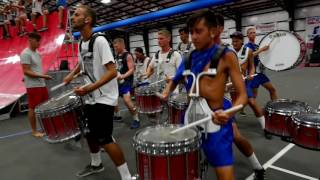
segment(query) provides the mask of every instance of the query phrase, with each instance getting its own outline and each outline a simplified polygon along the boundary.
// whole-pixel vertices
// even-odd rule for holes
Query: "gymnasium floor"
[[[34,138],[31,136],[26,114],[21,114],[8,120],[0,121],[0,180],[74,180],[78,179],[93,180],[119,180],[120,177],[108,156],[104,155],[103,160],[106,171],[83,178],[77,178],[75,175],[77,171],[82,169],[89,161],[88,149],[83,140],[78,143],[71,142],[62,144],[49,144],[43,140]],[[247,116],[243,117],[238,116],[238,126],[243,135],[248,138],[255,150],[257,156],[266,169],[266,176],[268,180],[283,180],[318,179],[320,176],[320,151],[314,151],[305,149],[280,140],[279,136],[269,140],[265,139],[259,126],[258,122],[254,120],[254,115],[250,109],[246,107]],[[320,100],[319,96],[320,92],[320,68],[297,68],[292,70],[283,72],[267,72],[277,90],[280,97],[303,101],[315,108],[320,104]],[[135,159],[134,150],[132,146],[132,138],[136,130],[130,130],[130,117],[127,111],[123,111],[122,115],[124,119],[125,123],[115,123],[114,136],[124,151],[131,173],[135,173]],[[235,169],[236,179],[243,180],[247,178],[251,175],[252,171],[248,161],[236,148],[234,148],[235,160]],[[261,106],[265,105],[269,98],[268,93],[260,87],[259,92],[258,101]],[[214,171],[210,167],[206,179],[215,180]],[[150,121],[142,121],[142,127],[150,125]],[[120,108],[125,109],[122,102]]]

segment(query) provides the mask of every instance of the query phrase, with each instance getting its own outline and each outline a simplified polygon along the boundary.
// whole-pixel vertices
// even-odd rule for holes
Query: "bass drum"
[[[292,33],[288,31],[282,30],[278,30],[269,33],[261,39],[259,46],[262,47],[268,45],[270,46],[268,50],[260,53],[259,56],[261,63],[267,68],[274,71],[282,71],[291,69],[297,67],[301,63],[305,56],[306,50],[306,46],[304,42],[300,36],[296,33]]]

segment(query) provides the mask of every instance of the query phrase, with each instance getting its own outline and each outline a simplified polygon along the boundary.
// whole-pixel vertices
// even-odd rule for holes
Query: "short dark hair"
[[[239,31],[236,31],[230,35],[230,38],[236,38],[241,40],[245,39],[244,38],[243,34]]]
[[[188,29],[190,30],[198,23],[202,20],[205,20],[205,24],[208,28],[217,27],[217,22],[215,13],[211,12],[212,11],[204,10],[206,11],[201,11],[193,15],[188,19],[187,24]]]
[[[96,13],[93,9],[86,5],[80,5],[79,8],[82,8],[86,10],[86,15],[92,18],[92,22],[91,25],[92,27],[95,26],[97,19]]]
[[[179,29],[179,33],[183,32],[187,34],[189,34],[189,30],[188,27],[183,27]]]
[[[42,40],[41,39],[41,35],[35,32],[32,32],[28,34],[29,39],[34,39],[38,41]]]
[[[134,51],[138,52],[139,53],[144,54],[143,49],[141,47],[137,47],[137,49],[136,47]]]
[[[223,27],[224,27],[224,17],[220,14],[216,14],[217,25]]]

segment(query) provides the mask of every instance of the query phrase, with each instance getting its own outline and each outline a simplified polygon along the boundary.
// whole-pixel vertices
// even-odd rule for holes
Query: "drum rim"
[[[301,119],[302,116],[306,116],[305,117],[309,115],[313,115],[318,114],[319,116],[319,120],[320,118],[320,112],[310,112],[308,113],[303,113],[297,114],[293,116],[292,117],[293,122],[299,125],[304,125],[308,127],[317,127],[317,129],[320,129],[320,121],[318,122],[314,122],[306,121]]]
[[[147,129],[150,129],[158,127],[179,127],[182,125],[174,124],[159,124],[161,125],[157,125],[146,127],[137,131],[134,136],[133,139],[133,145],[135,149],[137,152],[149,155],[176,155],[191,152],[200,148],[201,140],[201,132],[196,129],[191,129],[196,132],[196,136],[190,139],[186,139],[182,141],[178,141],[173,143],[172,142],[168,143],[164,142],[165,143],[157,143],[138,139],[139,134]]]
[[[298,114],[302,112],[307,112],[311,111],[311,108],[307,103],[302,101],[292,100],[284,98],[282,99],[273,100],[268,102],[267,103],[265,107],[265,111],[267,111],[269,113],[274,113],[282,115],[293,115]],[[294,110],[288,111],[290,110],[275,109],[271,107],[271,103],[278,103],[281,102],[286,102],[290,103],[299,102],[303,103],[305,108],[305,111],[300,111]]]
[[[261,45],[262,41],[272,33],[279,31],[281,31],[293,34],[298,40],[300,48],[298,59],[296,61],[293,65],[287,68],[280,70],[274,70],[267,67],[263,64],[261,60],[260,59],[260,63],[262,63],[264,67],[265,67],[269,70],[277,72],[285,71],[296,67],[301,64],[302,61],[304,57],[301,57],[301,44],[299,38],[298,38],[296,33],[292,31],[284,30],[276,30],[272,31],[268,33],[261,39],[259,43],[259,48]]]
[[[42,103],[37,106],[36,106],[35,110],[36,116],[40,117],[41,118],[48,118],[57,116],[59,114],[64,111],[67,112],[78,108],[82,105],[81,100],[81,98],[77,96],[74,96],[77,98],[73,101],[75,102],[70,102],[65,105],[60,106],[51,108],[52,109],[39,109],[43,104],[49,102],[47,101]]]

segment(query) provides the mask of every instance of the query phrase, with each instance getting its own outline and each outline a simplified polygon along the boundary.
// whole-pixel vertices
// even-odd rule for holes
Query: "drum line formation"
[[[158,122],[153,126],[146,127],[137,131],[133,138],[136,155],[137,170],[141,179],[156,179],[156,177],[166,176],[169,179],[194,179],[201,178],[202,168],[199,161],[202,159],[200,151],[201,135],[197,128],[190,127],[179,130],[186,121],[194,111],[190,108],[194,102],[202,108],[205,113],[207,109],[200,104],[202,100],[198,93],[199,91],[198,83],[200,75],[196,78],[193,74],[188,74],[194,76],[196,93],[190,94],[191,102],[186,92],[171,95],[167,104],[168,119],[163,123]],[[306,103],[288,99],[278,99],[267,103],[265,107],[266,128],[267,132],[281,137],[303,147],[316,150],[320,150],[320,113],[314,110]],[[87,131],[85,119],[82,116],[82,107],[84,99],[72,94],[72,90],[67,92],[62,92],[36,108],[36,116],[40,123],[46,134],[46,140],[50,143],[61,143],[74,138]],[[260,43],[261,46],[269,44],[271,50],[265,53],[261,53],[260,58],[264,66],[273,71],[282,71],[294,68],[301,62],[305,53],[305,46],[297,35],[286,31],[277,31],[267,34]],[[135,95],[136,105],[140,114],[154,114],[164,111],[164,103],[159,96],[165,85],[165,81],[160,82],[135,88]],[[280,48],[276,46],[283,46],[283,42],[289,40],[294,46],[294,52],[286,53],[282,53],[283,57],[276,57],[279,53],[272,51]],[[50,89],[56,91],[61,88],[65,87],[65,84],[60,84]],[[270,59],[289,59],[281,62],[275,61],[270,61]],[[209,113],[203,116],[209,116],[211,121],[211,112],[209,107]],[[201,123],[207,130],[208,123]],[[81,75],[77,75],[77,79],[81,79]],[[208,118],[196,119],[198,121]],[[188,120],[189,123],[195,120]],[[216,131],[219,131],[218,125]],[[175,134],[171,135],[174,130]],[[211,72],[212,75],[216,74]]]

